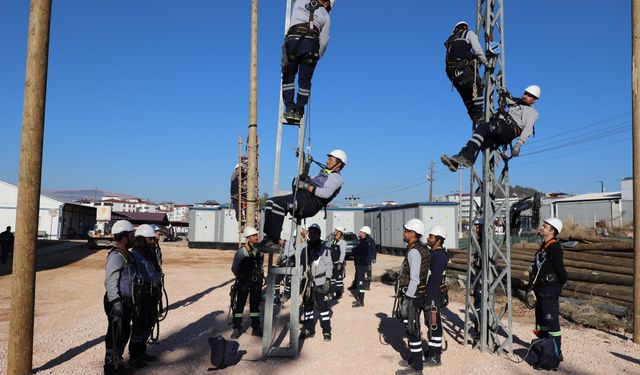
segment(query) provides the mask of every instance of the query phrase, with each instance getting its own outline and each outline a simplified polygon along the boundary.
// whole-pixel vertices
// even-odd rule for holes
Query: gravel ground
[[[304,342],[299,358],[261,360],[261,339],[251,336],[250,330],[237,341],[247,353],[238,365],[223,370],[213,371],[209,359],[208,337],[222,333],[227,339],[231,332],[228,317],[228,294],[232,276],[230,269],[233,252],[227,251],[188,249],[184,243],[163,244],[167,290],[171,309],[167,318],[161,325],[160,344],[149,346],[149,352],[159,356],[159,360],[135,374],[203,374],[210,371],[221,374],[394,374],[402,355],[406,355],[401,324],[389,316],[392,305],[392,287],[375,281],[365,300],[366,306],[360,309],[351,308],[351,298],[347,295],[332,307],[333,340],[326,344],[320,334]],[[102,369],[106,320],[102,307],[105,250],[92,250],[73,243],[48,247],[38,252],[35,331],[33,367],[38,374],[100,374]],[[562,321],[564,361],[558,372],[570,374],[640,374],[640,350],[626,335],[583,328]],[[523,374],[536,372],[526,363],[516,364],[506,357],[482,353],[462,343],[458,333],[464,318],[463,303],[453,301],[444,315],[449,349],[443,354],[443,367],[425,370],[425,373]],[[11,280],[7,266],[0,266],[0,374],[6,370]],[[532,315],[517,308],[514,320],[514,360],[523,355],[532,337]],[[399,266],[402,258],[380,255],[374,269],[374,276],[383,274],[387,269]],[[346,283],[351,282],[353,269],[350,263]],[[250,324],[246,317],[245,326]]]

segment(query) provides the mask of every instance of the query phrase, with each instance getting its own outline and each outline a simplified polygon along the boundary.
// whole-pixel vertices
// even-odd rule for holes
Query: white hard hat
[[[344,151],[339,149],[336,149],[327,154],[327,156],[332,156],[340,160],[345,166],[347,163],[347,155]]]
[[[258,232],[254,227],[248,226],[244,228],[243,235],[246,238],[250,237],[250,236],[258,234]]]
[[[151,224],[151,226],[154,231],[158,231],[160,230],[159,226],[155,224]]]
[[[548,224],[557,230],[558,234],[562,231],[563,227],[562,221],[556,218],[551,217],[543,221]]]
[[[365,233],[370,236],[372,232],[370,227],[368,226],[364,226],[358,231]]]
[[[321,232],[321,226],[320,228],[319,224],[313,223],[315,224],[310,225],[308,229],[308,230],[315,229],[316,229]]]
[[[339,226],[335,226],[334,229],[336,231],[340,231],[338,232],[345,233],[346,231],[347,230],[343,227]]]
[[[331,6],[332,9],[334,5],[336,0],[330,0]]]
[[[457,23],[454,26],[454,27],[452,31],[455,31],[458,26],[462,25],[466,25],[468,28],[468,25],[466,21],[461,21]]]
[[[541,90],[541,88],[537,85],[531,85],[527,87],[526,87],[524,91],[527,93],[531,94],[533,96],[538,99],[540,98]]]
[[[138,237],[152,238],[156,237],[156,235],[154,229],[148,224],[144,224],[135,229],[135,236]]]
[[[436,224],[430,229],[429,234],[432,235],[441,237],[445,239],[447,238],[447,233],[446,228],[442,225]]]
[[[131,232],[135,231],[134,227],[133,226],[129,221],[125,220],[119,220],[112,226],[111,233],[114,235],[125,232]]]
[[[421,220],[417,219],[409,219],[404,226],[405,229],[413,231],[417,234],[421,236],[424,236],[425,232],[425,228],[424,224]]]

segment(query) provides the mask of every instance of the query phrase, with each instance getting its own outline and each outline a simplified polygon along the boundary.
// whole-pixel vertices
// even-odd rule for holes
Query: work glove
[[[342,273],[344,266],[344,264],[342,263],[338,263],[337,262],[336,269],[338,273]]]
[[[511,157],[516,157],[519,155],[521,148],[522,144],[520,143],[516,143],[516,144],[512,149],[511,153]]]
[[[302,180],[298,180],[296,188],[299,189],[308,190],[310,184]]]
[[[400,308],[400,314],[402,319],[407,319],[409,315],[409,310],[412,306],[414,297],[409,297],[405,295],[402,300]]]
[[[110,312],[110,316],[114,318],[122,318],[124,315],[123,305],[121,301],[120,300],[116,300],[113,304]]]
[[[324,284],[322,286],[322,292],[325,294],[329,293],[331,286],[330,279],[326,279]]]

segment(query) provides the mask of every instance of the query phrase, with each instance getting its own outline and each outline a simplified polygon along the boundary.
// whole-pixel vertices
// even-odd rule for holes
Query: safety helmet
[[[344,234],[346,231],[347,230],[343,227],[339,226],[335,226],[334,229],[336,231],[338,231]]]
[[[347,155],[343,150],[339,149],[336,149],[327,154],[327,156],[332,156],[338,159],[345,165],[347,164]]]
[[[331,9],[332,8],[333,8],[334,5],[336,0],[330,0]]]
[[[563,226],[562,221],[556,218],[552,217],[545,220],[544,219],[544,223],[546,223],[555,228],[559,235],[563,228]]]
[[[467,27],[468,29],[468,25],[466,21],[461,21],[455,24],[453,29],[452,32],[456,30],[459,26],[463,25]]]
[[[251,236],[259,234],[258,233],[258,232],[254,227],[248,226],[244,228],[243,235],[246,239],[247,238]]]
[[[159,229],[160,229],[158,225],[154,224],[151,224],[152,229],[155,231],[159,231]]]
[[[537,99],[541,98],[540,97],[541,92],[541,88],[537,85],[531,85],[527,87],[524,89],[525,93],[528,93],[533,96]]]
[[[429,234],[432,235],[441,237],[445,239],[447,238],[447,233],[446,228],[442,225],[436,224],[430,229]]]
[[[370,236],[372,232],[370,227],[368,226],[364,226],[358,231],[363,232]]]
[[[483,225],[484,223],[484,219],[482,218],[478,218],[474,219],[474,220],[472,224],[475,225]]]
[[[308,229],[309,231],[313,229],[318,230],[320,233],[321,231],[321,226],[320,228],[319,224],[315,223],[311,225],[310,225]]]
[[[133,226],[129,221],[125,220],[119,220],[112,226],[111,233],[114,235],[119,234],[125,232],[134,232],[135,228]]]
[[[413,231],[417,234],[421,236],[424,236],[425,232],[425,228],[424,224],[421,220],[417,219],[409,219],[404,226],[405,229]]]
[[[146,224],[141,224],[135,231],[135,235],[136,237],[155,238],[156,236],[155,232],[151,226],[152,225]]]

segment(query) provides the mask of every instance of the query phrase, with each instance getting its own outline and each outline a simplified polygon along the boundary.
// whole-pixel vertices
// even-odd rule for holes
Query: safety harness
[[[533,271],[534,265],[536,269],[535,276],[532,277],[532,273],[530,273],[530,280],[528,289],[525,298],[525,305],[530,309],[534,309],[537,301],[537,298],[534,291],[535,288],[538,283],[538,278],[542,269],[543,264],[546,262],[546,249],[552,244],[558,242],[557,239],[554,238],[544,243],[540,250],[536,254],[535,259],[533,264],[532,264],[530,272]],[[540,252],[542,260],[538,255]]]

